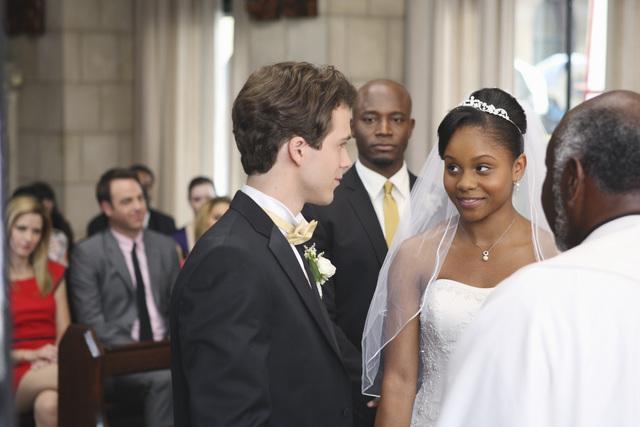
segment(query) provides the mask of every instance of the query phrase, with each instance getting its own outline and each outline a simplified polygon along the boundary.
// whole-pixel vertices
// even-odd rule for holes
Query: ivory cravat
[[[383,212],[384,216],[385,234],[385,239],[387,242],[388,247],[390,247],[398,224],[398,219],[399,217],[397,204],[392,194],[393,184],[392,182],[387,180],[384,184]]]
[[[310,239],[317,225],[317,221],[314,220],[309,222],[303,220],[296,226],[294,226],[278,215],[266,209],[264,210],[277,227],[286,233],[286,237],[289,244],[293,245],[295,249],[300,255],[301,267],[305,270],[310,287],[319,298],[321,298],[320,292],[316,287],[308,261],[304,255],[304,248],[302,245]]]
[[[294,226],[287,221],[276,214],[267,210],[265,211],[275,224],[286,233],[286,237],[289,243],[295,246],[300,245],[310,240],[317,225],[317,221],[314,220],[310,222],[305,221],[301,221],[298,225]]]

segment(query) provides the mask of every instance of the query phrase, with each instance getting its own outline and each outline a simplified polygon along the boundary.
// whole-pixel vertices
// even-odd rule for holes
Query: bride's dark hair
[[[470,106],[459,106],[451,110],[444,118],[438,128],[438,153],[442,158],[452,136],[458,129],[467,126],[473,126],[480,127],[492,134],[499,143],[512,153],[514,159],[524,152],[523,136],[527,128],[527,122],[525,112],[516,99],[508,93],[498,88],[485,88],[474,92],[469,96],[497,108],[503,108],[508,114],[510,121],[500,116],[479,110]]]

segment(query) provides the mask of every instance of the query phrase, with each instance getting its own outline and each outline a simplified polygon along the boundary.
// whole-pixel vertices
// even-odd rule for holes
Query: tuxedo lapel
[[[410,189],[413,189],[413,187],[417,179],[417,176],[410,172],[408,172],[409,176],[409,181]]]
[[[353,210],[363,227],[375,252],[378,262],[382,264],[387,252],[387,245],[372,203],[370,198],[362,182],[357,174],[355,166],[353,167],[344,175],[342,184],[351,190],[349,197],[349,201]]]
[[[284,271],[305,305],[320,328],[328,341],[331,347],[340,355],[335,337],[332,330],[330,320],[316,291],[311,286],[307,280],[299,263],[292,251],[291,247],[278,228],[274,225],[269,242],[269,248]]]
[[[268,238],[268,246],[274,257],[296,291],[332,348],[341,357],[340,353],[330,320],[320,299],[316,296],[305,276],[301,267],[296,258],[291,247],[280,230],[260,207],[248,196],[239,190],[234,197],[231,206],[245,217],[257,232]]]
[[[110,263],[119,276],[120,275],[129,293],[132,295],[134,289],[132,279],[126,264],[124,256],[115,238],[108,229],[103,232],[103,238],[106,258]]]

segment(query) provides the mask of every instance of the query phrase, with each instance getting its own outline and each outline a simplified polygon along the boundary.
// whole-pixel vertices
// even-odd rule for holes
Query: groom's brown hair
[[[295,136],[303,137],[310,146],[320,150],[322,141],[329,132],[333,110],[342,105],[352,108],[356,97],[356,90],[341,72],[331,66],[320,67],[304,62],[285,62],[263,67],[252,73],[234,101],[232,112],[233,130],[244,171],[249,175],[268,172],[274,164],[278,150],[284,142]]]

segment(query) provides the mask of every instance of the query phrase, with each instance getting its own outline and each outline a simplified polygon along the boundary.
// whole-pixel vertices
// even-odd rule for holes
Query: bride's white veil
[[[374,396],[380,395],[384,364],[383,355],[385,346],[398,335],[408,322],[421,312],[426,288],[438,275],[457,230],[459,213],[445,192],[443,183],[444,161],[439,157],[437,143],[429,155],[411,192],[409,208],[405,210],[379,275],[377,287],[370,306],[364,330],[362,344],[363,364],[362,393]],[[543,126],[533,109],[520,102],[525,111],[528,129],[524,135],[524,153],[527,159],[527,166],[523,177],[513,193],[513,204],[519,213],[531,221],[533,245],[536,259],[540,260],[551,256],[557,252],[550,229],[541,206],[541,190],[546,171],[544,160],[547,142],[547,136]]]

